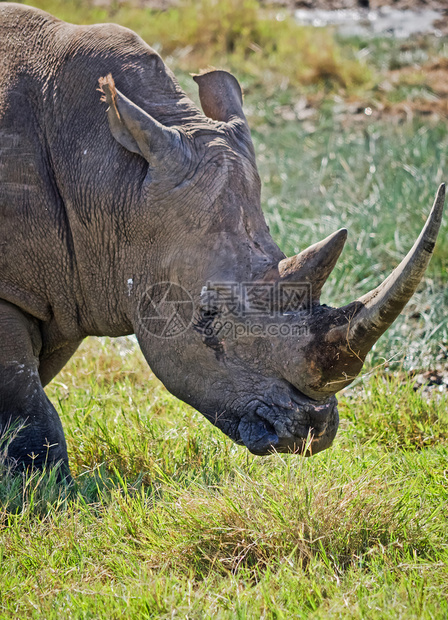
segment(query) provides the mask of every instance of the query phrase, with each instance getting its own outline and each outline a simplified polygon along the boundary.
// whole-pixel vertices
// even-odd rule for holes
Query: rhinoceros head
[[[213,71],[196,77],[204,116],[198,111],[185,121],[175,115],[173,122],[161,124],[117,90],[110,76],[101,80],[101,88],[109,105],[108,116],[112,135],[123,147],[145,159],[148,165],[142,183],[140,199],[126,222],[126,237],[130,248],[126,261],[130,311],[138,340],[151,368],[171,392],[196,408],[227,435],[257,455],[274,451],[313,454],[330,446],[338,428],[336,393],[358,376],[369,350],[396,318],[417,288],[433,251],[441,219],[445,187],[440,188],[430,216],[418,240],[399,266],[375,289],[341,309],[319,304],[321,290],[341,252],[347,235],[344,228],[293,257],[286,258],[270,237],[260,206],[260,184],[249,130],[242,108],[241,90],[235,78],[224,71]]]

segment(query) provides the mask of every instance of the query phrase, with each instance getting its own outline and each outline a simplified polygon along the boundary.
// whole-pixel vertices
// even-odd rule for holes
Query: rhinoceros
[[[131,30],[112,24],[81,26],[68,24],[42,11],[12,3],[0,3],[0,419],[5,457],[25,467],[61,464],[68,472],[68,455],[61,422],[44,389],[88,335],[117,337],[134,333],[150,367],[170,392],[195,408],[234,441],[260,456],[277,451],[312,455],[330,447],[338,428],[337,393],[359,374],[368,351],[399,314],[418,286],[432,253],[441,220],[445,188],[440,187],[432,210],[418,240],[398,267],[378,287],[341,309],[319,304],[320,293],[341,252],[347,234],[344,228],[293,257],[286,257],[271,237],[260,206],[260,180],[239,84],[229,72],[213,70],[195,76],[202,112],[186,95],[159,55]]]

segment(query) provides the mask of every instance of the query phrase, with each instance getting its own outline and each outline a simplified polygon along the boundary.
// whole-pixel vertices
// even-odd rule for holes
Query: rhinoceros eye
[[[196,315],[193,325],[194,329],[198,332],[202,334],[204,338],[212,337],[216,331],[214,325],[215,320],[219,317],[220,313],[217,308],[200,308]]]

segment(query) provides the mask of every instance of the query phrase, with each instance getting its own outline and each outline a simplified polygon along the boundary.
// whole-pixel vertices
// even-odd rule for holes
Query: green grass
[[[56,484],[56,472],[13,477],[0,462],[0,618],[229,618],[253,619],[328,618],[446,618],[448,614],[448,420],[446,395],[434,393],[429,397],[414,391],[410,370],[446,365],[448,345],[447,291],[448,265],[446,220],[426,278],[405,312],[377,344],[366,365],[367,374],[340,398],[341,427],[332,448],[310,459],[282,456],[257,458],[233,444],[199,414],[170,395],[152,375],[132,339],[88,339],[46,391],[59,410],[66,433],[75,486],[68,488]],[[444,121],[397,123],[369,120],[348,126],[346,116],[324,106],[302,121],[297,90],[262,89],[249,71],[251,59],[237,50],[232,61],[238,64],[246,89],[245,106],[251,123],[263,185],[263,206],[274,238],[286,253],[293,254],[344,225],[350,230],[347,245],[323,293],[323,302],[341,305],[377,285],[411,247],[428,214],[438,183],[447,179],[448,130]],[[71,21],[77,15],[91,21],[103,19],[137,20],[138,13],[108,13],[81,2],[40,4]],[[353,42],[354,49],[368,46],[374,72],[407,59],[391,42]],[[182,83],[195,98],[195,84],[181,72]],[[174,46],[171,56],[176,67],[183,59]],[[163,24],[173,20],[173,33],[178,16],[165,15]]]
[[[416,450],[448,443],[448,401],[446,392],[430,399],[419,391],[415,390],[413,381],[400,373],[382,376],[378,373],[369,380],[363,382],[358,387],[363,389],[348,399],[343,399],[340,414],[349,422],[351,432],[362,442],[381,444],[391,449]]]
[[[79,352],[47,390],[54,403],[58,402],[66,433],[76,486],[71,489],[57,487],[54,474],[3,478],[0,484],[1,519],[0,550],[0,617],[5,618],[170,618],[174,616],[193,618],[444,618],[448,612],[447,484],[446,469],[448,451],[446,402],[430,402],[434,439],[426,445],[411,440],[422,419],[423,402],[407,384],[385,385],[382,375],[371,376],[360,396],[354,394],[340,404],[344,420],[333,448],[311,459],[279,456],[256,458],[234,445],[194,411],[175,400],[152,378],[132,340],[90,340],[85,342]],[[396,405],[406,413],[398,426],[392,408]],[[394,420],[389,429],[385,417]]]

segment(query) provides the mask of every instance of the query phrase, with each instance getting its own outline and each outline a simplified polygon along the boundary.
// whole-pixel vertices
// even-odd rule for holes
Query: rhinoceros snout
[[[287,410],[274,407],[259,407],[256,412],[245,415],[241,420],[238,429],[241,441],[254,455],[262,456],[275,452],[286,453],[296,453],[305,456],[310,456],[326,449],[331,445],[338,429],[339,420],[336,399],[333,397],[323,403],[309,403]]]

